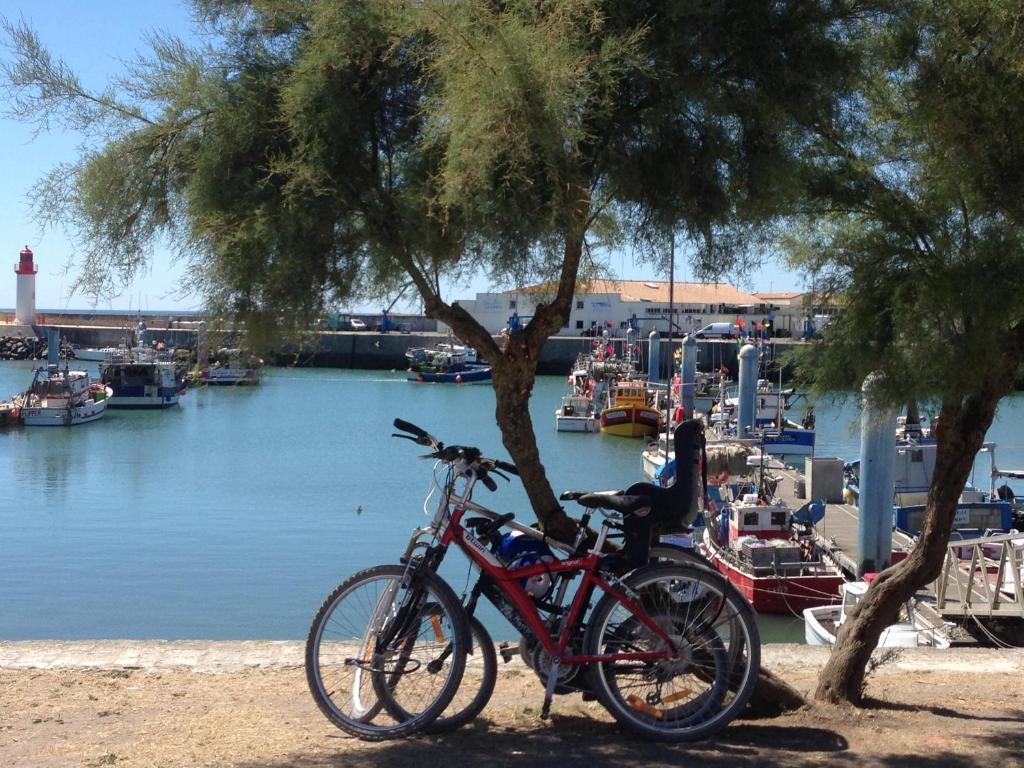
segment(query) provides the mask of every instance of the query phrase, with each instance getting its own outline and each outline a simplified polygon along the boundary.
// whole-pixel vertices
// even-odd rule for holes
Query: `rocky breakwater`
[[[48,345],[45,339],[10,337],[0,337],[0,360],[37,360],[46,359],[48,355]],[[71,345],[67,342],[62,340],[61,345],[61,358],[66,359],[74,357]]]

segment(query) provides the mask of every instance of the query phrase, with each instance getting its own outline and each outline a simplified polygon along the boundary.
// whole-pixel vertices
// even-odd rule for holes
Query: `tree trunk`
[[[563,249],[564,257],[555,298],[548,304],[538,304],[531,320],[526,327],[509,334],[504,348],[500,348],[488,331],[462,307],[444,302],[413,260],[407,257],[400,257],[423,298],[426,314],[449,325],[463,342],[473,345],[477,351],[492,366],[492,383],[496,396],[496,421],[501,431],[503,443],[516,466],[535,515],[545,532],[564,541],[573,541],[578,527],[560,505],[541,462],[529,409],[529,400],[533,389],[540,352],[548,337],[568,322],[584,245],[584,235],[589,214],[589,190],[581,186],[574,210],[575,228],[566,237]]]
[[[907,559],[881,573],[838,631],[836,644],[826,665],[821,672],[814,697],[818,701],[859,704],[862,700],[867,664],[882,632],[896,620],[901,606],[921,588],[938,577],[943,564],[958,501],[986,432],[992,422],[1003,388],[993,385],[990,376],[976,392],[960,399],[944,398],[936,428],[937,454],[933,479],[929,489],[923,529],[918,543]]]

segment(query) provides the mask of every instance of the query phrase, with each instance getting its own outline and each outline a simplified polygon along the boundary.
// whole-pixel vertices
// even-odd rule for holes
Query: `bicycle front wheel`
[[[618,722],[648,739],[683,742],[704,739],[723,728],[740,713],[752,694],[760,667],[760,641],[752,609],[719,573],[699,566],[654,563],[631,572],[623,581],[639,598],[639,608],[668,636],[676,650],[670,658],[648,661],[610,659],[591,665],[592,691]],[[586,655],[609,656],[668,650],[669,646],[629,608],[611,595],[605,595],[594,609],[584,640]]]
[[[426,727],[443,712],[460,686],[470,637],[467,617],[459,600],[443,580],[431,573],[410,575],[404,565],[382,565],[359,572],[338,586],[321,606],[311,626],[306,648],[307,683],[319,708],[338,728],[365,740],[382,740],[410,735]],[[400,710],[401,718],[390,714]]]

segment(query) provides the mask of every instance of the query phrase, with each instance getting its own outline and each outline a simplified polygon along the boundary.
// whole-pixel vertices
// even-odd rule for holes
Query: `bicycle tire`
[[[472,615],[469,619],[471,638],[471,647],[468,654],[474,657],[473,664],[467,655],[466,667],[459,689],[448,706],[440,716],[425,728],[425,733],[438,734],[454,730],[474,720],[486,706],[493,694],[497,678],[498,664],[494,641],[480,621]],[[479,683],[473,695],[465,705],[460,695],[466,687],[475,685],[479,676]]]
[[[711,562],[696,550],[675,544],[663,542],[659,542],[651,545],[650,556],[650,563],[666,562],[693,566],[710,570],[719,573]],[[743,675],[742,665],[745,649],[741,640],[731,644],[729,650],[730,664],[735,667],[731,683],[735,688],[742,683]],[[732,583],[725,579],[728,590],[733,593],[732,600],[740,600],[746,603],[756,616],[756,612],[745,597]],[[742,639],[742,633],[737,626],[735,636]]]
[[[714,569],[714,565],[695,549],[665,542],[652,543],[650,548],[648,564],[665,561],[666,562],[689,565],[694,565],[700,567]]]
[[[376,741],[404,737],[422,730],[443,713],[458,689],[464,670],[470,632],[465,610],[451,588],[433,572],[407,576],[408,568],[402,565],[382,565],[360,571],[339,585],[322,604],[312,623],[306,645],[306,677],[312,695],[322,713],[339,729],[365,740]],[[396,691],[400,683],[415,676],[416,683],[425,680],[427,700],[412,708],[409,701],[401,703],[405,717],[388,721],[379,717],[408,690],[414,690],[411,683]],[[443,646],[448,657],[437,671],[430,672],[431,664],[422,657],[438,656]],[[435,642],[416,643],[424,632],[423,621],[427,618],[426,634],[435,633]],[[436,604],[437,610],[429,617],[414,604]],[[338,614],[342,607],[355,612],[353,618]]]
[[[632,571],[623,582],[640,597],[642,607],[673,639],[681,651],[677,659],[659,662],[596,662],[590,666],[591,687],[598,700],[620,724],[649,739],[682,742],[702,740],[718,732],[743,711],[752,694],[760,668],[760,641],[752,609],[718,572],[698,566],[671,564],[651,564]],[[619,648],[656,647],[662,645],[658,638],[615,598],[607,593],[597,604],[588,623],[584,644],[588,656],[615,652]],[[733,659],[736,646],[742,648],[742,664]],[[633,684],[628,677],[632,669],[642,670]],[[663,696],[663,685],[673,684],[672,692]],[[625,694],[624,684],[632,684],[636,690]],[[642,698],[635,692],[647,692]]]

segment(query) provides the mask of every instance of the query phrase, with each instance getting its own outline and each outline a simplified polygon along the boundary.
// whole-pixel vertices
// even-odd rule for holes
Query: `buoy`
[[[422,374],[419,374],[417,377],[417,381],[421,383],[424,381],[424,378]]]
[[[462,375],[457,373],[455,377],[455,382],[457,383],[461,383],[462,381]]]

